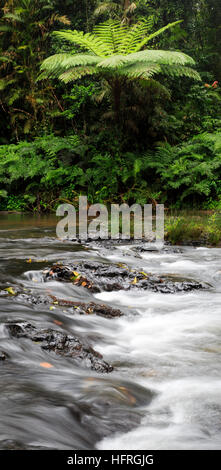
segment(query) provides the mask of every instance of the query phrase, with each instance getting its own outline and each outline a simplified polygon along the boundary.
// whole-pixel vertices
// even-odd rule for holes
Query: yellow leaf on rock
[[[74,276],[77,277],[79,276],[79,273],[75,271],[73,271]]]
[[[11,295],[16,295],[16,293],[13,289],[12,287],[8,287],[10,288],[6,288],[5,291],[6,291]]]
[[[140,275],[141,274],[146,277],[148,277],[148,274],[142,271],[140,271]]]

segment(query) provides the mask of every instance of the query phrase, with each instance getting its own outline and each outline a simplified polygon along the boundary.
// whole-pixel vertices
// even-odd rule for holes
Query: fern
[[[185,76],[192,78],[194,80],[200,80],[199,74],[192,68],[195,64],[194,60],[187,55],[180,52],[155,50],[151,49],[147,50],[141,50],[147,43],[160,34],[180,23],[180,21],[172,23],[149,35],[149,30],[152,25],[152,18],[141,21],[131,27],[118,21],[110,20],[95,26],[93,33],[86,33],[67,30],[54,32],[58,37],[71,43],[76,44],[90,53],[69,54],[57,54],[48,58],[42,63],[40,79],[48,77],[57,77],[61,80],[66,82],[75,80],[85,75],[94,74],[99,74],[104,76],[106,70],[112,70],[113,75],[119,73],[130,79],[134,78],[149,79],[154,75],[161,73],[172,77]]]
[[[180,193],[180,201],[186,198],[193,194],[197,194],[201,196],[207,197],[215,193],[219,194],[221,175],[221,132],[211,134],[205,133],[196,136],[190,141],[174,147],[167,144],[163,147],[159,147],[154,155],[149,153],[143,156],[143,161],[146,168],[151,168],[155,170],[156,174],[160,176],[161,183],[166,191],[170,193],[179,189]]]

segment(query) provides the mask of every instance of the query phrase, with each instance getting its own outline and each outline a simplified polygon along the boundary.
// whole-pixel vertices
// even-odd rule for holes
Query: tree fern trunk
[[[119,79],[115,79],[114,82],[112,92],[113,92],[114,110],[115,120],[116,124],[119,124],[120,120],[120,116],[121,100],[121,84]]]

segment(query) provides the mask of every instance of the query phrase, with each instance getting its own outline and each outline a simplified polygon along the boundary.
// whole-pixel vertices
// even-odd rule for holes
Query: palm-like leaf
[[[102,42],[102,40],[97,36],[91,33],[82,33],[84,32],[73,30],[75,31],[68,30],[64,30],[66,31],[55,31],[54,34],[62,39],[66,40],[71,43],[75,44],[85,49],[94,54],[102,57],[108,55],[110,52],[107,48],[106,44]]]
[[[125,24],[123,25],[118,21],[110,21],[97,25],[94,29],[93,33],[86,33],[68,30],[54,32],[58,37],[71,43],[75,44],[88,51],[84,53],[71,54],[71,53],[56,54],[46,59],[41,66],[41,79],[49,76],[58,78],[66,82],[78,79],[84,75],[93,74],[97,73],[101,75],[108,71],[118,75],[124,75],[129,78],[137,78],[148,79],[159,73],[174,77],[181,76],[185,76],[190,77],[195,80],[200,80],[200,76],[192,67],[195,61],[187,55],[180,52],[168,51],[150,49],[140,50],[150,41],[155,37],[176,25],[179,21],[168,25],[155,32],[150,34],[150,29],[152,26],[152,19],[150,18],[141,21],[131,27]]]

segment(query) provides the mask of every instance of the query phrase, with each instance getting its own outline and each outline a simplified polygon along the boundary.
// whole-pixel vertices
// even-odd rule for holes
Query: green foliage
[[[1,41],[0,44],[1,51],[0,70],[1,75],[0,84],[0,89],[3,93],[1,99],[1,105],[3,113],[3,121],[9,126],[15,140],[28,134],[36,135],[37,130],[47,129],[50,119],[50,113],[54,108],[58,107],[55,91],[52,86],[47,83],[36,84],[39,67],[39,61],[42,61],[46,55],[49,43],[49,34],[54,26],[63,25],[70,25],[70,22],[65,15],[59,15],[54,9],[54,2],[50,0],[16,0],[12,2],[8,1],[4,2],[3,14],[0,20]]]
[[[27,205],[25,199],[22,195],[12,195],[8,196],[5,196],[3,201],[0,198],[0,210],[11,211],[22,211],[26,209],[27,209]]]
[[[220,195],[221,185],[221,132],[211,134],[205,133],[194,137],[189,141],[177,146],[172,146],[168,144],[158,148],[155,154],[147,154],[146,159],[147,167],[154,169],[156,177],[160,176],[160,184],[166,192],[165,196],[167,201],[176,200],[175,205],[178,209],[182,203],[186,199],[193,202],[196,197],[202,200],[212,196],[216,198]]]
[[[188,243],[192,241],[201,240],[203,236],[203,226],[202,222],[197,221],[193,219],[180,216],[182,217],[172,217],[167,219],[165,225],[166,235],[166,239],[168,239],[173,245],[181,243]]]
[[[67,185],[77,177],[82,177],[83,171],[80,167],[70,166],[70,162],[81,159],[85,155],[86,148],[80,141],[77,136],[71,136],[68,138],[63,138],[51,136],[44,136],[46,137],[36,139],[32,143],[24,142],[17,144],[6,145],[0,146],[0,185],[4,188],[1,192],[5,199],[2,203],[6,209],[15,210],[35,205],[36,199],[39,200],[40,194],[46,190],[53,192],[54,189]],[[10,198],[12,196],[7,196],[6,191],[15,192],[22,185],[26,190],[22,199],[18,195],[18,201]]]
[[[197,243],[202,244],[218,245],[221,241],[221,212],[216,212],[208,217],[202,215],[200,216],[173,216],[167,217],[165,223],[166,235],[166,239],[170,241],[173,245],[183,243],[181,244]]]
[[[172,23],[151,34],[148,31],[152,22],[148,19],[139,22],[131,27],[116,21],[110,21],[96,26],[93,33],[84,33],[81,31],[58,31],[54,33],[62,39],[86,49],[89,53],[84,53],[76,54],[66,53],[56,54],[44,60],[41,66],[42,73],[40,78],[57,77],[66,83],[77,79],[89,74],[105,75],[110,73],[135,79],[149,79],[155,74],[159,75],[160,73],[171,76],[187,76],[193,79],[200,80],[199,74],[190,67],[194,65],[193,59],[183,53],[170,51],[142,50],[145,45],[155,37],[169,29],[175,26],[178,22]]]
[[[212,0],[185,0],[89,0],[62,0],[4,0],[0,12],[0,114],[1,121],[0,145],[0,208],[7,210],[51,210],[63,199],[74,203],[79,194],[87,194],[90,202],[162,202],[171,207],[192,207],[217,210],[221,208],[221,168],[220,164],[221,104],[220,85],[213,82],[221,80],[221,35],[219,2]],[[207,238],[216,241],[218,236],[214,227],[219,223],[212,218],[207,227]],[[185,229],[180,221],[174,230],[180,233]],[[37,79],[41,63],[41,76],[44,80]]]
[[[156,50],[152,48],[144,49],[148,44],[151,48],[153,39],[177,25],[180,21],[169,24],[152,33],[151,29],[153,25],[152,18],[143,19],[131,26],[126,23],[110,20],[94,27],[92,34],[74,30],[56,31],[55,35],[71,44],[79,46],[80,52],[65,52],[53,55],[44,60],[41,66],[40,80],[48,78],[57,78],[65,84],[90,76],[101,80],[103,90],[109,89],[110,110],[103,115],[105,121],[108,116],[111,120],[111,126],[116,129],[119,134],[125,135],[142,132],[139,119],[143,112],[147,87],[153,83],[153,77],[157,76],[158,80],[154,82],[157,89],[162,90],[163,86],[159,81],[159,77],[167,77],[171,80],[177,77],[185,77],[190,80],[201,80],[199,74],[193,67],[195,63],[191,57],[178,51],[172,51]],[[138,87],[143,91],[143,104],[141,113],[137,113],[136,98]],[[130,87],[130,93],[133,97],[133,103],[128,106],[128,99],[125,100],[125,93]],[[145,118],[149,118],[152,110],[145,107]],[[133,118],[136,112],[138,120]],[[85,53],[80,51],[87,49]]]

